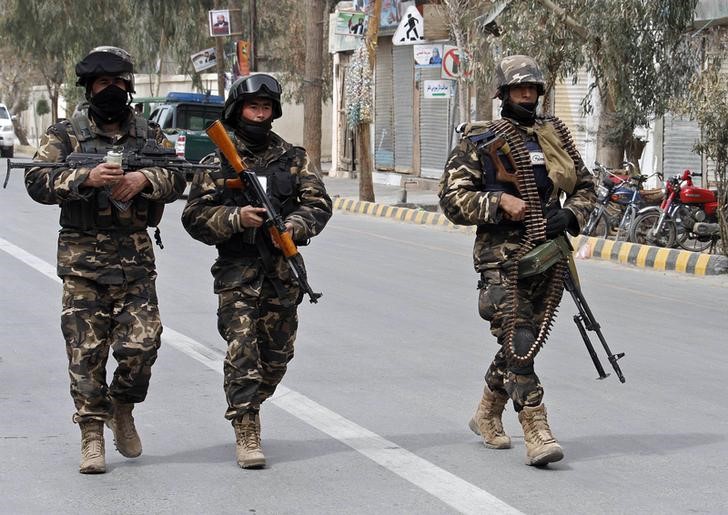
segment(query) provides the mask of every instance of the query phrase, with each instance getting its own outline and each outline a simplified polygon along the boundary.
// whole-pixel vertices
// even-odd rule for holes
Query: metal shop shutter
[[[588,93],[589,79],[586,70],[582,69],[577,74],[577,83],[572,85],[573,77],[568,78],[564,81],[557,84],[555,88],[554,99],[554,114],[561,119],[570,131],[577,149],[583,157],[593,153],[587,151],[587,144],[595,145],[596,139],[596,127],[589,127],[590,119],[581,112],[581,102]]]
[[[414,115],[413,111],[414,105],[413,101],[414,95],[414,60],[412,46],[395,46],[393,50],[394,125],[394,163],[396,171],[410,173],[413,165],[413,133]]]
[[[390,38],[380,38],[377,49],[375,89],[374,155],[376,169],[389,170],[394,170],[394,113],[393,68],[392,44]]]
[[[440,80],[440,68],[420,68],[418,72],[420,103],[420,142],[421,176],[429,178],[441,178],[449,152],[448,145],[448,129],[450,125],[450,115],[453,99],[428,99],[424,97],[424,80]]]
[[[666,113],[664,117],[663,136],[663,158],[662,169],[665,176],[669,177],[680,173],[685,169],[689,169],[694,172],[700,172],[702,168],[702,160],[700,155],[692,151],[694,144],[700,140],[700,131],[697,122],[675,116],[671,113]]]

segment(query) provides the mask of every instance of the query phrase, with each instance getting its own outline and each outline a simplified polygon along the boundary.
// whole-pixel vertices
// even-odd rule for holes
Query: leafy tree
[[[724,56],[728,55],[728,28],[715,27],[705,29],[702,33],[702,38],[696,38],[694,42],[695,55],[703,55],[702,48],[707,49],[703,67],[697,67],[684,95],[674,100],[671,106],[674,111],[698,121],[701,128],[701,140],[693,149],[713,161],[718,192],[719,211],[718,216],[721,230],[722,252],[728,256],[728,224],[726,208],[728,210],[728,72],[724,71]]]
[[[27,109],[30,86],[37,77],[32,71],[28,60],[18,53],[6,48],[0,48],[0,61],[2,65],[2,73],[0,77],[0,101],[4,102],[11,113],[16,115]],[[22,125],[20,117],[16,116],[13,122],[15,132],[21,144],[29,145],[25,128]]]
[[[597,159],[615,167],[626,152],[630,160],[637,161],[645,144],[634,137],[634,129],[639,126],[648,126],[652,119],[665,113],[672,98],[685,88],[693,68],[695,55],[691,51],[686,32],[692,21],[697,0],[589,0],[519,0],[511,2],[500,21],[506,30],[502,43],[504,51],[530,54],[545,66],[551,77],[562,77],[583,63],[594,78],[594,85],[599,91],[601,112],[598,133]]]
[[[113,27],[119,24],[117,16],[119,9],[116,3],[108,1],[80,0],[68,1],[26,0],[6,0],[2,5],[2,19],[0,19],[0,41],[4,48],[15,48],[19,53],[29,56],[34,62],[33,68],[41,74],[45,83],[51,103],[51,111],[54,122],[58,117],[58,99],[63,84],[66,80],[67,70],[91,48],[101,44],[120,44],[119,31],[93,30],[93,27]],[[83,19],[82,23],[73,21]]]

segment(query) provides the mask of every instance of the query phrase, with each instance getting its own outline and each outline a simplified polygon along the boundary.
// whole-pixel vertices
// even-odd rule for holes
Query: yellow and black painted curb
[[[655,270],[672,271],[697,275],[719,275],[728,273],[728,256],[693,252],[680,249],[670,249],[580,235],[571,239],[573,247],[578,250],[588,244],[590,257]],[[466,232],[475,232],[475,226],[461,226],[453,224],[442,214],[418,209],[391,206],[347,198],[337,197],[334,201],[334,209],[372,216],[388,218],[407,223],[431,225],[435,225]]]
[[[693,252],[680,249],[656,247],[627,242],[621,242],[605,239],[580,235],[572,239],[572,244],[577,251],[584,245],[588,245],[591,257],[616,262],[622,264],[630,264],[642,268],[647,268],[656,270],[680,272],[696,275],[718,275],[728,273],[728,257],[721,255]]]
[[[426,210],[392,206],[347,198],[338,197],[334,199],[333,205],[334,209],[372,216],[394,219],[403,222],[424,225],[434,225],[448,227],[454,229],[460,230],[464,227],[453,224],[441,213],[426,211]]]

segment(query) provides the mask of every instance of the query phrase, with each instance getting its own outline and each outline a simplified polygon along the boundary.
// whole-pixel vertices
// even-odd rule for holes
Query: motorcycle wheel
[[[677,233],[677,244],[683,249],[694,252],[702,252],[710,248],[712,243],[712,238],[698,239],[694,233],[684,230]]]
[[[674,222],[668,219],[664,221],[662,229],[659,234],[654,234],[653,229],[659,220],[660,216],[660,212],[649,212],[641,215],[636,218],[632,226],[631,235],[631,241],[636,243],[669,248],[674,246],[676,241],[676,230]]]
[[[597,220],[591,235],[593,236],[606,239],[608,235],[610,226],[610,222],[605,212],[603,212]]]
[[[609,218],[604,210],[596,210],[591,213],[590,217],[581,234],[594,237],[606,238],[609,230]]]
[[[623,237],[625,241],[632,241],[631,236],[631,228],[635,220],[636,211],[629,207],[628,207],[624,214],[619,226],[617,229],[615,239],[616,241],[620,241]]]

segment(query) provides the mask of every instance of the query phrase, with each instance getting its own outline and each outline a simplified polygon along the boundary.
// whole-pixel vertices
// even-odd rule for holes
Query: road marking
[[[301,394],[280,384],[275,395],[269,400],[276,406],[313,427],[350,447],[371,460],[416,486],[462,513],[469,514],[480,514],[484,513],[517,515],[522,513],[491,494],[382,437],[330,410]],[[223,374],[223,358],[221,352],[210,348],[165,325],[162,337],[163,342],[219,373]],[[62,282],[56,274],[55,267],[0,237],[0,249],[58,283]]]

